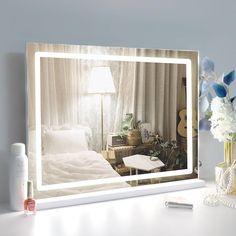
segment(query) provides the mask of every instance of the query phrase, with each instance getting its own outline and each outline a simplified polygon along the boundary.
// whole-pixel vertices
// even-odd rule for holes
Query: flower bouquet
[[[209,58],[204,58],[201,64],[200,87],[199,107],[200,115],[199,130],[210,130],[214,137],[219,141],[224,143],[224,161],[216,166],[216,182],[220,187],[225,188],[228,183],[229,177],[234,180],[231,184],[234,185],[230,192],[234,192],[236,189],[236,179],[235,175],[236,171],[234,171],[234,177],[225,175],[227,169],[231,167],[234,161],[234,145],[236,138],[236,96],[231,97],[229,91],[229,87],[231,83],[235,80],[235,72],[234,70],[225,75],[223,74],[219,79],[214,71],[214,64]]]

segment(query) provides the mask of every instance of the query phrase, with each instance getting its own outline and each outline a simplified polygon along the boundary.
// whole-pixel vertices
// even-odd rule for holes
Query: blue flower
[[[200,66],[201,74],[210,73],[214,71],[214,62],[209,59],[208,57],[204,57],[201,62]]]

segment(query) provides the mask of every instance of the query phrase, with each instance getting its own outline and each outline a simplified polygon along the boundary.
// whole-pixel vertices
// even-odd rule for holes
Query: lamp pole
[[[110,67],[106,66],[100,66],[92,68],[90,75],[88,79],[88,93],[92,94],[96,94],[100,95],[101,115],[101,148],[103,151],[104,145],[104,116],[103,112],[104,100],[104,95],[107,94],[111,94],[115,93],[115,88],[111,72]]]

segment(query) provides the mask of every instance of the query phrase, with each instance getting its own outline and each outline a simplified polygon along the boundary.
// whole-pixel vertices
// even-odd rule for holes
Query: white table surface
[[[137,154],[136,155],[128,156],[123,158],[123,161],[126,167],[142,170],[147,171],[151,171],[153,170],[161,167],[165,165],[164,164],[161,160],[152,161],[150,160],[150,156]]]
[[[103,202],[84,205],[40,211],[34,216],[25,216],[20,212],[9,212],[8,205],[0,205],[0,236],[46,236],[50,235],[61,236],[118,236],[139,236],[143,235],[148,236],[152,235],[165,236],[173,235],[180,236],[236,236],[236,210],[222,206],[216,207],[208,207],[203,204],[203,198],[207,193],[211,193],[214,189],[209,187],[175,192],[155,195]],[[182,198],[194,204],[194,210],[166,208],[164,204],[166,200],[171,200],[176,198]]]

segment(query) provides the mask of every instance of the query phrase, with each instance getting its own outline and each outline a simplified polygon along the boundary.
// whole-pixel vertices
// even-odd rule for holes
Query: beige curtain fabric
[[[115,113],[115,121],[113,129],[116,132],[120,130],[120,125],[125,113],[133,113],[137,121],[139,120],[143,122],[151,123],[152,130],[155,134],[157,132],[166,140],[177,140],[177,135],[176,130],[178,123],[178,113],[181,109],[186,108],[185,91],[182,82],[182,78],[186,76],[186,69],[184,65],[157,63],[134,63],[133,66],[123,65],[122,68],[123,73],[121,73],[117,79],[119,83]],[[178,57],[178,52],[167,52],[160,56],[167,57]],[[140,50],[136,52],[136,55],[146,56],[145,51]]]
[[[150,123],[153,130],[153,132],[157,132],[166,140],[176,140],[177,137],[176,128],[178,124],[178,114],[179,110],[186,107],[186,102],[183,96],[184,96],[182,82],[182,78],[186,76],[186,69],[184,65],[171,64],[161,63],[138,63],[137,73],[136,75],[137,91],[139,91],[136,96],[136,106],[134,111],[136,116],[139,120],[144,121]],[[166,57],[171,57],[175,58],[179,56],[177,52],[168,52],[168,51],[161,56]]]

